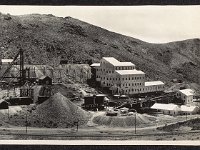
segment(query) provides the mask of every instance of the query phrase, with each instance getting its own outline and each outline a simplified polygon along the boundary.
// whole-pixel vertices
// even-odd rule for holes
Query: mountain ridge
[[[18,47],[22,47],[25,51],[25,61],[29,64],[41,64],[58,65],[61,59],[65,59],[69,62],[78,63],[86,63],[90,61],[97,62],[103,57],[107,56],[111,56],[121,61],[130,61],[136,65],[136,68],[146,72],[147,79],[156,80],[161,80],[169,83],[173,79],[179,79],[189,83],[194,83],[200,85],[200,50],[200,39],[197,38],[161,44],[150,43],[114,32],[90,24],[71,17],[57,17],[50,14],[46,15],[35,14],[18,16],[14,16],[7,14],[0,14],[0,31],[2,34],[0,40],[1,58],[13,58],[18,50]]]

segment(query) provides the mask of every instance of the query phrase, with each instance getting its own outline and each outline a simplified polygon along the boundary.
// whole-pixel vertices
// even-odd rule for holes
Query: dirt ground
[[[182,127],[177,131],[170,132],[162,130],[157,130],[157,127],[160,127],[174,123],[186,120],[186,117],[187,116],[175,116],[175,117],[167,115],[159,114],[151,116],[147,114],[139,114],[140,118],[145,116],[154,118],[147,121],[149,125],[145,124],[136,125],[136,134],[134,124],[131,126],[117,127],[109,126],[101,124],[96,124],[93,120],[94,118],[105,114],[105,111],[96,111],[98,112],[88,111],[91,117],[87,123],[78,127],[78,132],[76,126],[69,128],[63,128],[59,127],[53,128],[49,128],[41,127],[43,128],[36,127],[32,127],[28,126],[27,131],[28,131],[26,134],[25,121],[25,114],[20,118],[22,122],[21,126],[17,126],[14,124],[10,124],[11,120],[7,119],[8,113],[5,109],[4,111],[0,111],[0,117],[1,121],[0,128],[0,140],[8,139],[7,140],[11,139],[20,140],[26,139],[45,140],[88,140],[124,140],[199,140],[200,136],[200,130],[192,130],[186,126]],[[83,103],[83,99],[84,94],[95,94],[98,92],[86,84],[77,83],[75,84],[69,84],[61,86],[58,85],[54,86],[55,92],[56,94],[56,89],[71,100],[73,93],[80,98],[80,101],[73,101],[73,103],[79,106]],[[13,106],[10,110],[10,114],[14,119],[15,114],[21,113],[28,108],[21,106]],[[188,115],[187,119],[193,119],[199,117],[199,115]],[[6,91],[4,91],[0,97],[6,96]],[[66,93],[66,89],[68,89],[68,93]],[[134,116],[132,116],[133,120],[134,120]],[[123,120],[123,117],[119,118]]]
[[[162,130],[157,130],[157,127],[161,127],[166,125],[169,125],[178,121],[184,121],[186,116],[180,116],[174,117],[170,116],[166,116],[159,114],[156,119],[161,121],[156,121],[152,122],[152,126],[144,127],[137,127],[135,132],[135,127],[124,127],[126,128],[118,127],[111,127],[98,125],[93,123],[92,119],[96,116],[104,114],[106,112],[100,111],[98,112],[88,112],[93,115],[86,125],[79,126],[77,132],[77,126],[70,128],[49,128],[27,127],[27,134],[26,131],[26,126],[20,126],[22,127],[17,126],[9,125],[9,120],[7,126],[3,125],[0,128],[0,139],[2,140],[7,139],[22,140],[26,139],[43,140],[96,140],[151,140],[149,141],[156,140],[199,140],[200,136],[200,130],[194,130],[196,131],[191,130],[186,127],[182,127],[180,132],[169,132]],[[198,117],[198,115],[192,115],[187,117],[188,120]],[[13,108],[13,113],[15,113],[14,110],[18,111],[18,105],[17,108]]]

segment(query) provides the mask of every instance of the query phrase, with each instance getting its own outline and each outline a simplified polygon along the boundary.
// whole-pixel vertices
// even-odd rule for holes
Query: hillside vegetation
[[[194,83],[198,86],[200,83],[200,39],[193,39],[163,44],[154,44],[145,42],[140,40],[115,33],[70,17],[61,18],[63,17],[56,17],[52,15],[45,15],[35,14],[19,16],[12,16],[8,14],[0,14],[0,41],[1,57],[8,58],[12,58],[18,52],[18,47],[22,47],[25,51],[25,61],[29,64],[47,64],[53,66],[57,66],[62,58],[69,62],[80,63],[86,63],[90,61],[99,61],[100,58],[104,56],[112,56],[121,61],[132,61],[136,66],[147,74],[147,78],[153,80],[161,80],[168,82],[176,78],[187,82]]]

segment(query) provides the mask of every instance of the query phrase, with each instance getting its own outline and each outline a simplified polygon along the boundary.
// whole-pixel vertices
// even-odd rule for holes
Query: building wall
[[[193,95],[189,95],[189,96],[186,95],[181,92],[177,92],[176,96],[179,98],[181,98],[184,102],[184,104],[189,104],[193,102]]]
[[[144,85],[145,81],[145,75],[143,74],[137,74],[135,75],[131,74],[133,75],[125,75],[121,76],[121,87],[120,87],[123,94],[129,94],[144,93],[145,91]]]
[[[146,86],[145,88],[145,92],[149,92],[162,91],[164,90],[164,85],[155,85],[151,86]]]
[[[172,116],[180,114],[179,113],[179,111],[175,110],[162,110],[163,114],[168,115],[172,115]]]

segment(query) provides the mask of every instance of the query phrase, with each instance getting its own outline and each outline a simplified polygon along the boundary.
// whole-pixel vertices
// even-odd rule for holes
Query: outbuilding
[[[4,65],[8,65],[12,63],[13,61],[13,59],[1,59],[1,64]]]
[[[178,115],[180,111],[180,109],[178,105],[172,104],[167,104],[155,103],[151,108],[151,109],[155,109],[160,111],[164,113],[162,114],[169,115]]]
[[[48,76],[41,76],[39,79],[39,85],[52,85],[52,79]]]
[[[8,102],[4,101],[5,100],[0,100],[0,109],[8,109]]]
[[[182,115],[187,114],[188,115],[197,114],[199,110],[199,107],[197,106],[193,106],[181,105],[180,109],[181,107],[181,114],[184,114]]]

